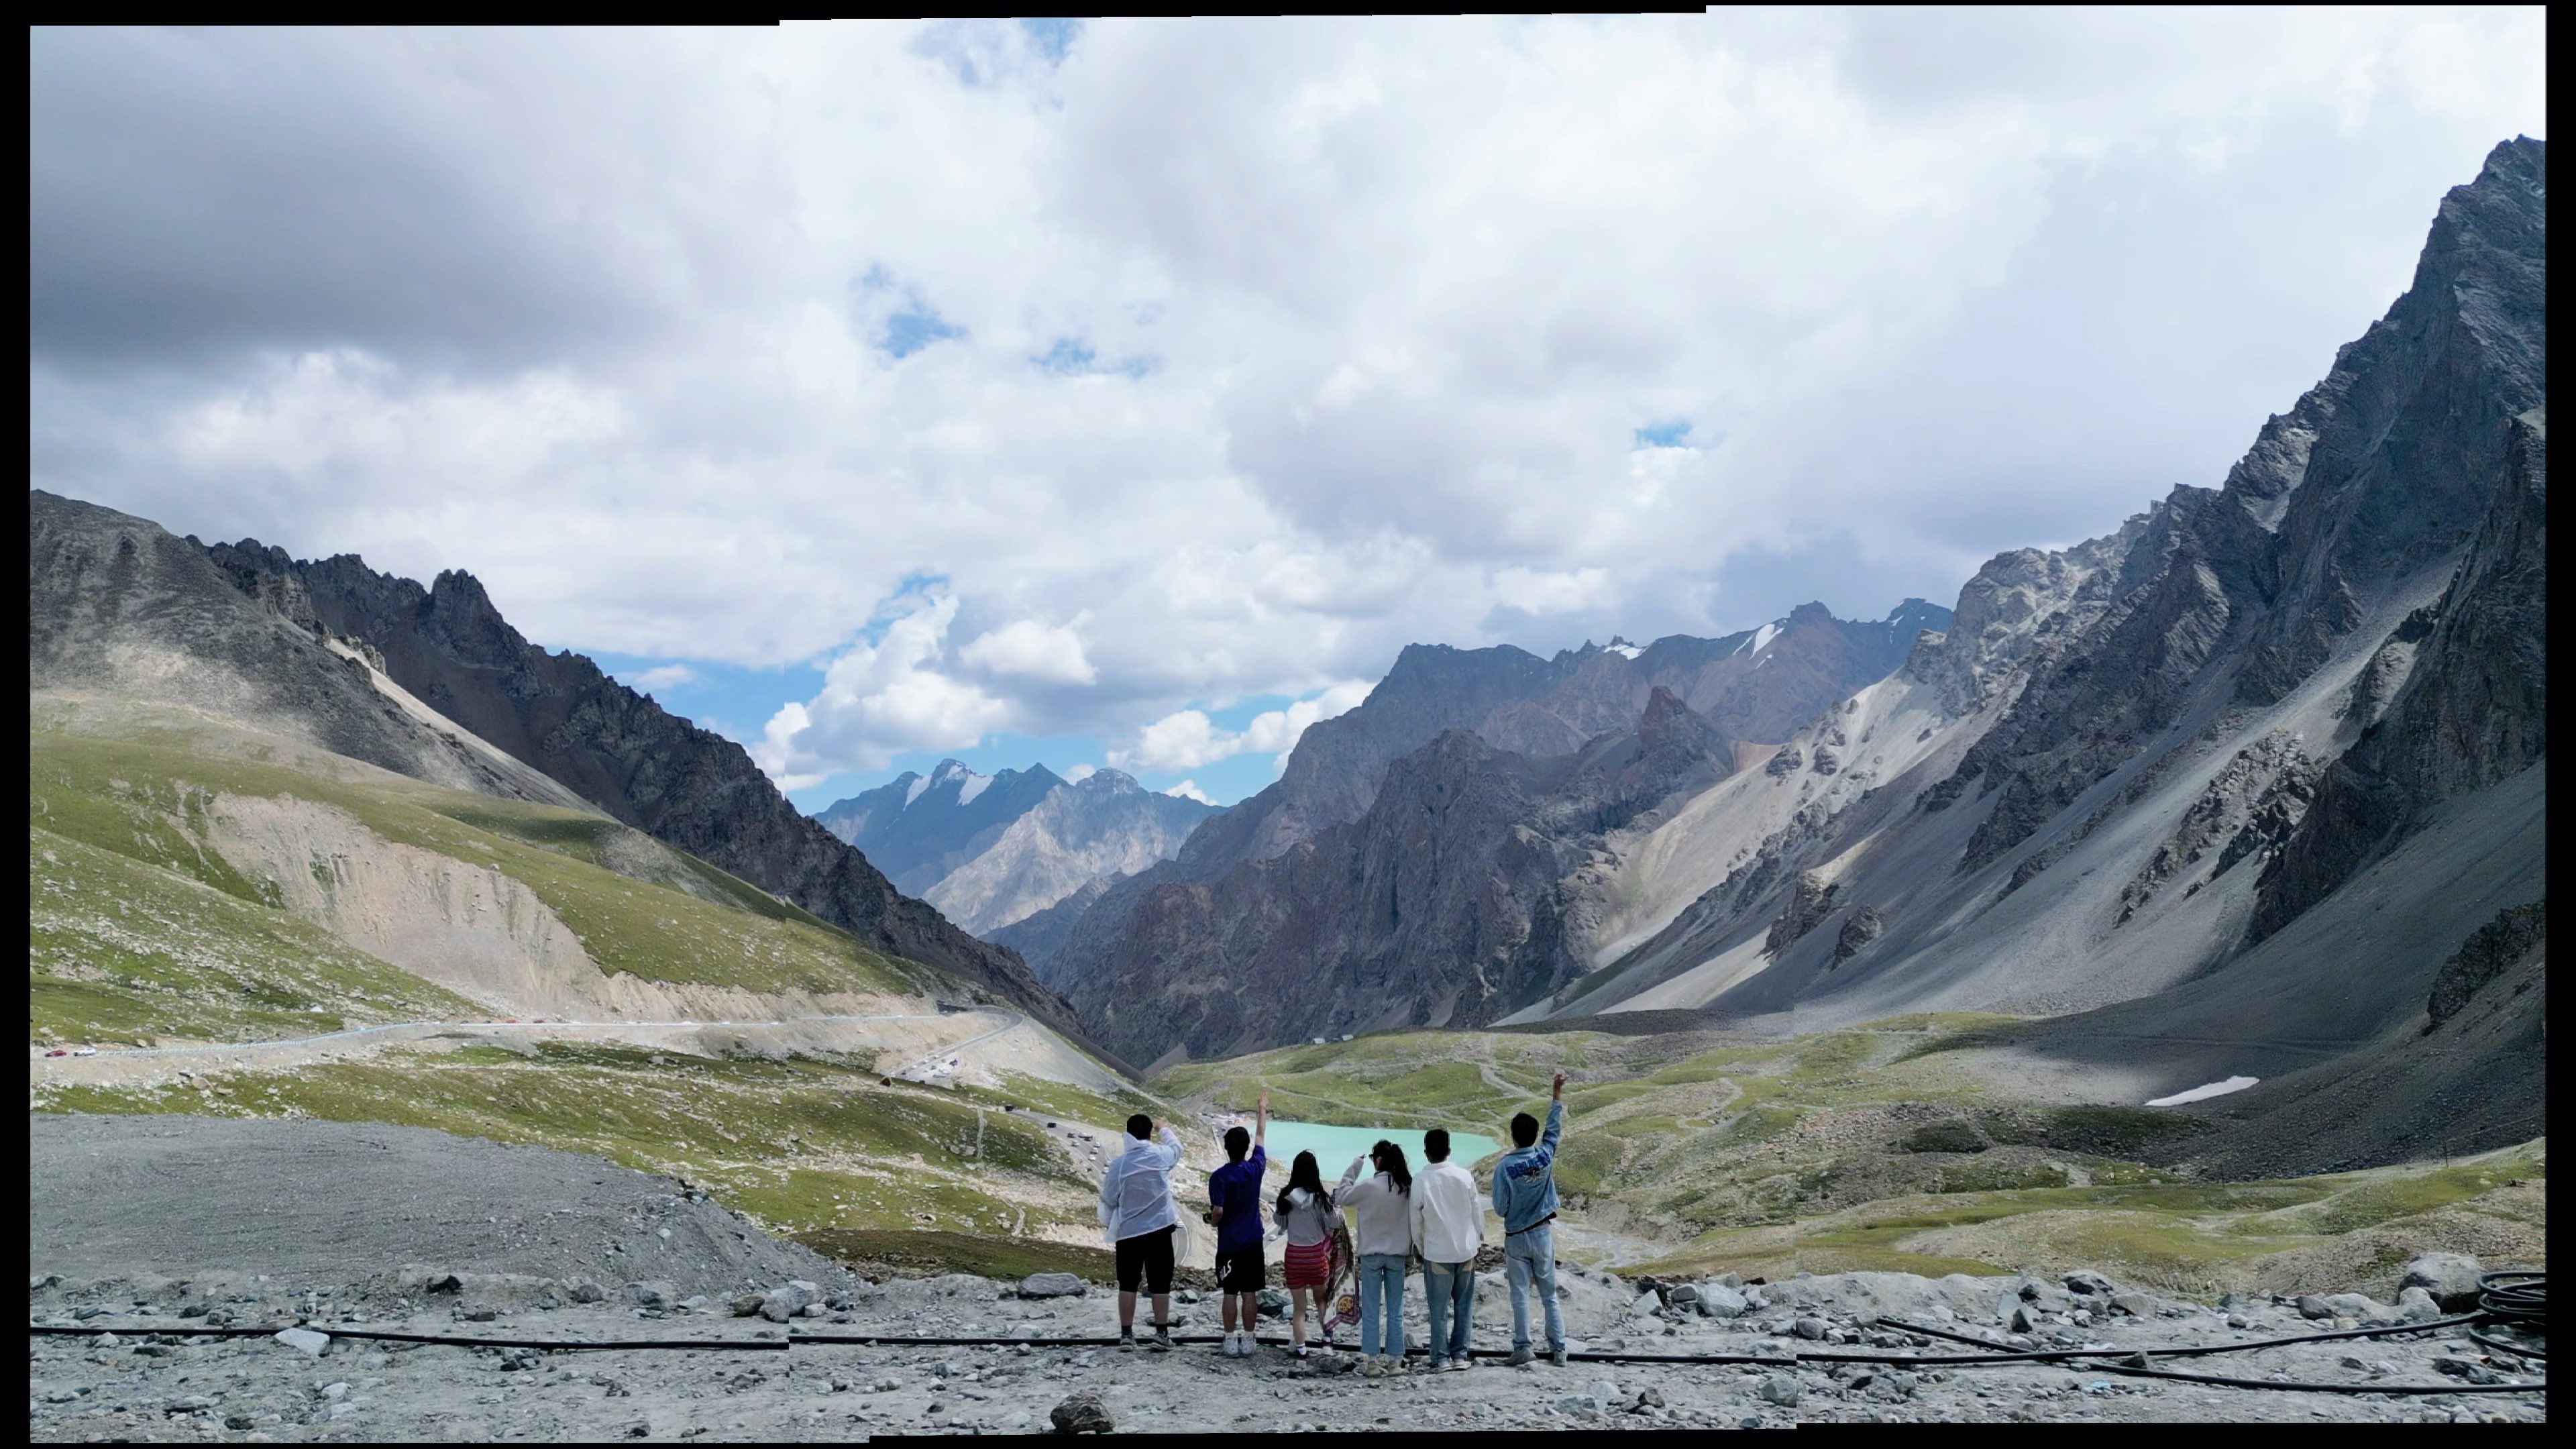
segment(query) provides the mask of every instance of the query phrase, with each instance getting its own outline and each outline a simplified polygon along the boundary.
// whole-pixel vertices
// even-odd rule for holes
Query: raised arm
[[[1160,1128],[1160,1134],[1166,1154],[1166,1168],[1177,1166],[1182,1156],[1183,1145],[1177,1133],[1169,1123],[1163,1123]]]
[[[1363,1167],[1368,1159],[1366,1153],[1354,1159],[1342,1177],[1333,1195],[1337,1202],[1344,1199],[1358,1181]]]
[[[1550,1169],[1561,1138],[1563,1115],[1562,1092],[1566,1079],[1562,1072],[1555,1074],[1551,1102],[1540,1139],[1530,1151],[1530,1156],[1513,1167],[1513,1176],[1533,1177],[1544,1173]]]
[[[1257,1106],[1256,1126],[1253,1141],[1256,1147],[1265,1146],[1267,1117],[1267,1096],[1266,1091],[1259,1095]]]

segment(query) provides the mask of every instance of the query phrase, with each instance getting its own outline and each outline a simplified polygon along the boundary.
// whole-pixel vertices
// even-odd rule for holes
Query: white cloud
[[[470,568],[517,626],[546,645],[768,668],[831,657],[832,683],[762,733],[763,765],[792,779],[1005,729],[1131,741],[1130,757],[1209,762],[1295,736],[1297,708],[1225,732],[1211,703],[1377,676],[1407,641],[1559,647],[1610,633],[1728,632],[1818,596],[1850,614],[1949,591],[1987,554],[2104,529],[2177,481],[2208,483],[2403,287],[2437,201],[2503,136],[2545,131],[2545,11],[2489,11],[1829,11],[1583,19],[1093,22],[1058,56],[1008,24],[856,25],[706,34],[38,31],[31,36],[31,482],[212,538],[252,534],[310,557],[350,551],[417,577]],[[932,578],[946,612],[862,632]]]
[[[695,680],[699,676],[687,665],[671,664],[651,667],[625,678],[623,682],[638,690],[649,694],[664,691]]]
[[[1148,724],[1140,731],[1133,749],[1110,751],[1110,764],[1126,770],[1162,771],[1195,768],[1243,752],[1242,736],[1216,727],[1201,709],[1184,709]]]
[[[1111,763],[1122,768],[1150,771],[1187,770],[1245,753],[1287,754],[1309,725],[1357,707],[1372,687],[1368,681],[1345,681],[1283,709],[1258,713],[1240,732],[1218,728],[1202,710],[1186,709],[1164,717],[1142,728],[1132,749],[1111,751]]]
[[[1602,567],[1556,572],[1517,567],[1498,571],[1493,580],[1493,594],[1503,605],[1537,615],[1563,613],[1601,607],[1616,600],[1610,572]]]
[[[962,660],[997,675],[1084,686],[1096,682],[1098,672],[1088,659],[1076,627],[1090,620],[1087,612],[1068,625],[1050,627],[1031,620],[1021,620],[976,638],[959,652]]]
[[[1072,766],[1061,772],[1061,778],[1068,783],[1078,783],[1098,772],[1099,767],[1088,763],[1081,763]]]
[[[1215,805],[1217,802],[1200,789],[1193,780],[1186,779],[1162,792],[1168,796],[1192,800],[1205,805]]]
[[[941,672],[937,666],[960,602],[952,597],[901,599],[878,644],[853,644],[828,665],[822,691],[810,703],[786,703],[769,722],[753,757],[783,788],[796,789],[846,769],[881,769],[902,751],[965,748],[1014,720],[1012,704]]]

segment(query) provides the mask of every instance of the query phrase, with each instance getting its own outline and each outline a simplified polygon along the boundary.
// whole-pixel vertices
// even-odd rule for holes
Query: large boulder
[[[1111,1432],[1114,1426],[1111,1416],[1097,1393],[1084,1391],[1067,1398],[1050,1411],[1050,1421],[1057,1432],[1067,1434]]]
[[[1077,1275],[1067,1272],[1043,1272],[1030,1275],[1022,1280],[1018,1289],[1019,1296],[1026,1299],[1044,1299],[1071,1296],[1083,1296],[1087,1291],[1087,1284]]]
[[[2480,1290],[2481,1265],[2476,1258],[2463,1254],[2430,1251],[2419,1255],[2409,1262],[2401,1279],[2401,1288],[2422,1288],[2447,1313],[2469,1312],[2477,1307]]]

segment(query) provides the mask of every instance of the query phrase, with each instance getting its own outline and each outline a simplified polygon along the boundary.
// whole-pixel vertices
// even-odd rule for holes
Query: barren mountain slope
[[[2061,1013],[2150,998],[2048,1034],[2054,1049],[2195,1085],[2230,1052],[2310,1062],[2414,1028],[2437,963],[2497,910],[2537,895],[2546,832],[2537,806],[2545,741],[2545,154],[2540,142],[2512,141],[2443,203],[2412,288],[2290,413],[2273,419],[2220,490],[2184,488],[2114,535],[2060,554],[1998,557],[1965,590],[1952,629],[1890,679],[1792,737],[1759,778],[1730,780],[1634,852],[1635,943],[1558,1011],[1703,1006],[1807,1029],[1929,1008]],[[1666,920],[1695,877],[1711,884]]]

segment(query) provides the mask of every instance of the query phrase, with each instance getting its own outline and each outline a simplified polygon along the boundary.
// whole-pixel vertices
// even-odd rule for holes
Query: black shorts
[[[1134,1237],[1120,1239],[1115,1245],[1116,1275],[1120,1291],[1130,1293],[1139,1291],[1140,1279],[1153,1295],[1170,1293],[1174,1270],[1174,1246],[1175,1225]]]
[[[1219,1251],[1216,1260],[1216,1281],[1219,1292],[1229,1294],[1252,1293],[1266,1287],[1266,1269],[1261,1244],[1257,1242],[1244,1247]]]

